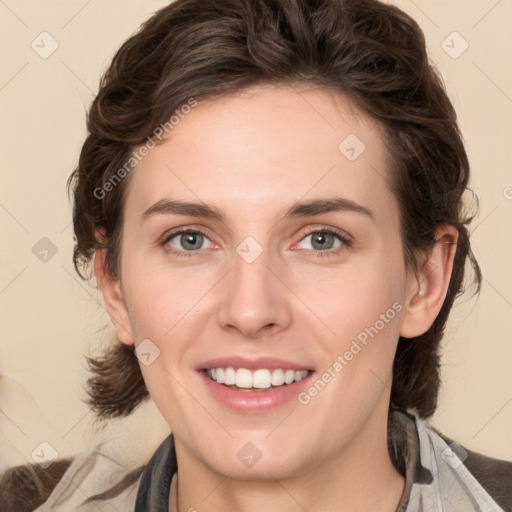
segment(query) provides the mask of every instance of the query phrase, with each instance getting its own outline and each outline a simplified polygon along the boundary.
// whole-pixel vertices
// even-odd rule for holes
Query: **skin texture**
[[[393,359],[399,335],[414,337],[426,331],[441,308],[448,285],[458,232],[452,226],[439,226],[437,240],[428,258],[420,258],[417,276],[404,264],[399,228],[399,205],[387,185],[386,152],[381,127],[340,94],[322,89],[263,85],[200,103],[175,127],[169,140],[151,150],[131,175],[125,206],[120,281],[105,273],[103,250],[96,253],[95,272],[121,343],[137,345],[148,338],[160,349],[160,355],[150,366],[140,365],[150,394],[174,433],[178,460],[178,500],[180,512],[194,507],[198,510],[291,511],[303,508],[309,511],[362,510],[394,511],[403,492],[404,480],[392,467],[385,442]],[[401,309],[306,406],[295,400],[265,414],[238,414],[215,401],[208,393],[195,368],[209,358],[232,355],[281,357],[313,368],[318,378],[348,349],[357,335],[377,322],[396,303]],[[340,195],[372,211],[372,217],[354,211],[339,211],[298,218],[283,218],[284,212],[295,202],[332,198]],[[143,213],[161,199],[211,203],[225,214],[224,221],[173,214],[154,214],[142,220]],[[183,227],[203,230],[207,236],[188,253],[179,234],[165,243],[171,229]],[[337,147],[350,134],[355,134],[367,147],[355,161],[349,161]],[[247,236],[252,236],[264,252],[249,264],[235,250]],[[313,243],[312,231],[337,229],[351,240],[349,246],[336,238],[327,240],[326,250]],[[247,442],[253,443],[263,455],[250,469],[237,458],[237,453]]]

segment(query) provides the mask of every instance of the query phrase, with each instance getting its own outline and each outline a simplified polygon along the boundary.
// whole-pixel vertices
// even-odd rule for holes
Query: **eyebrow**
[[[332,212],[343,211],[361,214],[368,217],[374,221],[375,217],[371,210],[349,199],[341,197],[333,197],[335,198],[318,199],[305,202],[298,202],[291,205],[282,217],[282,219],[307,217],[320,215]],[[142,214],[141,222],[152,216],[159,214],[174,214],[202,218],[208,218],[222,222],[226,221],[226,215],[216,207],[205,203],[187,202],[174,200],[162,199],[155,203]]]

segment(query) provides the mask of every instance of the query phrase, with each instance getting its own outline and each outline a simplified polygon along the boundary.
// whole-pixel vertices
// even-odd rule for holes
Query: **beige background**
[[[63,457],[83,449],[95,435],[91,415],[83,403],[83,384],[86,377],[84,354],[113,337],[96,289],[78,279],[71,263],[72,244],[71,211],[65,188],[66,179],[75,165],[85,134],[85,111],[97,90],[100,73],[104,71],[116,48],[149,14],[167,2],[115,0],[28,1],[0,0],[0,14],[3,52],[0,58],[1,158],[0,218],[2,241],[0,284],[1,331],[0,354],[0,471],[8,465],[31,462],[31,452],[45,440]],[[396,3],[413,16],[424,29],[431,57],[441,71],[458,112],[473,171],[473,188],[480,198],[480,215],[473,227],[473,246],[485,276],[480,298],[459,303],[452,315],[444,347],[443,391],[434,424],[464,445],[492,456],[512,459],[512,342],[512,278],[510,253],[512,249],[512,72],[510,63],[512,4],[509,0],[404,0]],[[57,251],[43,262],[32,251],[43,236],[49,239]],[[43,52],[51,48],[49,36],[38,36],[46,30],[58,44],[57,50],[44,60],[30,45],[46,37]],[[464,47],[464,40],[470,45],[464,53],[453,59]]]

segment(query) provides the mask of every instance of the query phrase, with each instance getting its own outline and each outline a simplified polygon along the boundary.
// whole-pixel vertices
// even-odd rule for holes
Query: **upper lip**
[[[230,367],[237,368],[243,368],[251,370],[264,369],[275,369],[279,368],[284,369],[290,369],[295,371],[308,370],[312,370],[311,366],[306,365],[287,360],[269,356],[264,357],[250,358],[239,356],[231,356],[229,357],[220,357],[208,360],[198,365],[196,370],[202,370],[214,368],[226,368]]]

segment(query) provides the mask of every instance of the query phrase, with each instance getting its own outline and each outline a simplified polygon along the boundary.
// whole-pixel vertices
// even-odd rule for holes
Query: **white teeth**
[[[249,388],[262,389],[267,389],[273,386],[275,387],[300,381],[310,373],[306,370],[300,371],[277,369],[273,370],[265,369],[260,369],[253,371],[243,368],[236,369],[229,367],[227,368],[215,368],[209,369],[205,372],[210,378],[220,384],[224,384],[228,386],[235,385],[240,388],[251,389]]]
[[[278,386],[284,384],[285,381],[284,376],[284,371],[281,369],[277,369],[272,372],[271,380],[271,384],[274,386]]]
[[[265,369],[261,369],[255,371],[252,376],[252,387],[264,389],[265,388],[269,388],[271,384],[271,374],[269,370]]]
[[[295,372],[292,370],[287,370],[284,374],[284,380],[286,384],[290,384],[290,383],[294,382],[295,376]]]
[[[235,383],[237,387],[244,388],[251,388],[252,386],[252,376],[251,371],[243,368],[239,368],[236,372],[236,381]]]
[[[223,383],[227,385],[235,385],[236,383],[236,373],[234,369],[232,368],[226,368],[224,374],[224,381]]]

